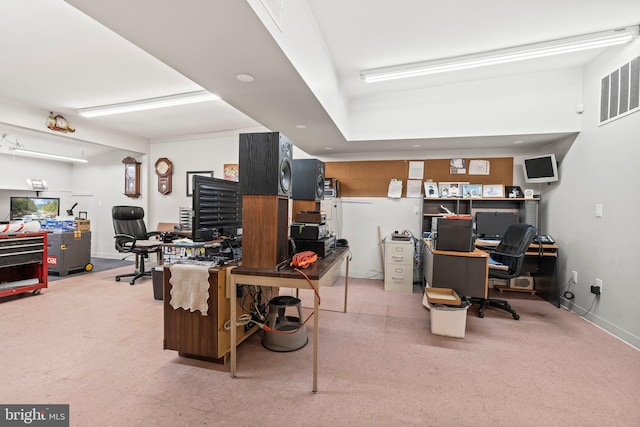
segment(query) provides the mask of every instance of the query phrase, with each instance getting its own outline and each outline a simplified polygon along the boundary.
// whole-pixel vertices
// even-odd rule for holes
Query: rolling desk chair
[[[158,236],[160,232],[147,232],[144,220],[144,212],[143,208],[134,206],[114,206],[112,209],[112,217],[115,234],[115,247],[120,253],[135,254],[136,258],[136,266],[140,268],[133,273],[124,274],[116,276],[114,280],[119,281],[123,277],[132,277],[129,283],[133,286],[138,278],[145,276],[151,277],[152,271],[146,271],[144,261],[148,256],[149,253],[160,253],[161,247],[161,240],[156,239],[150,240],[151,236]]]
[[[506,231],[496,249],[490,252],[489,271],[488,278],[510,279],[519,276],[526,252],[536,234],[536,228],[528,224],[512,224]],[[484,317],[484,311],[488,306],[497,308],[510,312],[515,320],[519,320],[520,316],[517,313],[506,300],[499,299],[470,297],[471,302],[480,304],[478,313],[480,318]]]

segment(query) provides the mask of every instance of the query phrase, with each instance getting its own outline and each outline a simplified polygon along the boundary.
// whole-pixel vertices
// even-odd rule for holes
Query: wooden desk
[[[425,277],[427,285],[433,287],[454,289],[460,295],[471,297],[487,298],[488,292],[488,253],[479,249],[469,252],[445,251],[433,249],[431,240],[425,240],[426,249],[424,254]]]
[[[534,278],[536,294],[557,307],[560,307],[560,289],[557,279],[557,259],[560,246],[556,244],[547,244],[541,245],[533,242],[526,253],[522,268],[520,273],[528,273]],[[478,248],[489,251],[497,246],[499,242],[490,242],[477,240],[476,245]]]
[[[287,268],[281,271],[272,270],[252,269],[237,267],[232,270],[230,275],[231,295],[231,325],[236,324],[237,320],[237,291],[237,285],[254,285],[272,287],[285,287],[301,289],[312,289],[305,278],[299,273],[291,268]],[[349,265],[349,248],[338,248],[335,252],[329,256],[316,262],[304,270],[318,292],[320,287],[330,285],[334,277],[333,273],[346,259],[345,290],[344,310],[346,313]],[[313,381],[312,392],[318,392],[317,379],[319,320],[318,315],[319,303],[318,296],[314,294],[313,335]],[[236,345],[236,328],[231,329],[230,371],[232,379],[236,377],[237,350]]]

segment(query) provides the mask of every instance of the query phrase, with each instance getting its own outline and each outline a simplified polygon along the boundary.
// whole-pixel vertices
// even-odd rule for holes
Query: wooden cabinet
[[[227,294],[226,277],[228,268],[222,267],[209,267],[209,285],[208,314],[204,316],[198,311],[191,312],[182,308],[175,309],[170,305],[172,284],[170,265],[165,265],[163,273],[164,298],[163,302],[164,308],[164,349],[177,350],[181,356],[198,358],[220,362],[226,361],[230,348],[231,330],[225,328],[225,324],[230,320],[231,314],[230,299]],[[247,326],[237,326],[237,343],[243,342],[260,328],[254,325],[251,327]],[[251,304],[251,298],[239,298],[238,313],[249,312],[241,307],[243,301]]]
[[[405,241],[386,238],[384,244],[385,263],[384,286],[385,291],[405,292],[409,293],[413,292],[413,242],[410,240]]]
[[[24,233],[12,235],[0,235],[0,297],[28,292],[39,293],[42,288],[46,288],[48,283],[47,258],[47,233]]]
[[[535,198],[428,198],[424,198],[423,207],[423,215],[422,232],[430,232],[432,227],[432,222],[434,217],[441,217],[447,214],[443,207],[455,214],[464,215],[470,215],[474,216],[476,212],[493,210],[502,211],[509,210],[518,212],[519,222],[533,225],[539,228],[538,211],[539,199]]]

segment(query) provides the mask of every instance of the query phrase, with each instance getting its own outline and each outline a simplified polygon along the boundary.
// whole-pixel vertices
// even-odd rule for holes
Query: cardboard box
[[[90,220],[76,220],[76,229],[79,231],[90,231]]]
[[[425,290],[427,301],[431,304],[461,305],[461,299],[453,289],[445,288],[438,288],[428,287]]]
[[[431,333],[438,335],[459,338],[464,338],[466,329],[466,323],[467,311],[470,305],[456,307],[434,304],[436,305],[431,305],[430,312]]]

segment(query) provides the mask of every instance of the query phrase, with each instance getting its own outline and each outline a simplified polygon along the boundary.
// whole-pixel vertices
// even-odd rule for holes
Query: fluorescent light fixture
[[[27,185],[29,189],[36,190],[47,190],[48,186],[46,180],[32,179],[27,179]]]
[[[10,151],[17,154],[21,154],[26,156],[37,157],[41,157],[55,160],[73,162],[87,163],[89,160],[77,158],[59,155],[28,150],[17,148]]]
[[[620,30],[613,30],[533,44],[525,45],[504,49],[411,64],[361,71],[361,78],[364,82],[369,83],[420,76],[518,61],[616,45],[631,42],[638,34],[638,25]]]
[[[210,101],[219,100],[220,97],[205,90],[200,91],[154,98],[129,102],[82,109],[77,110],[80,116],[89,118],[94,117],[124,113],[154,109]]]

